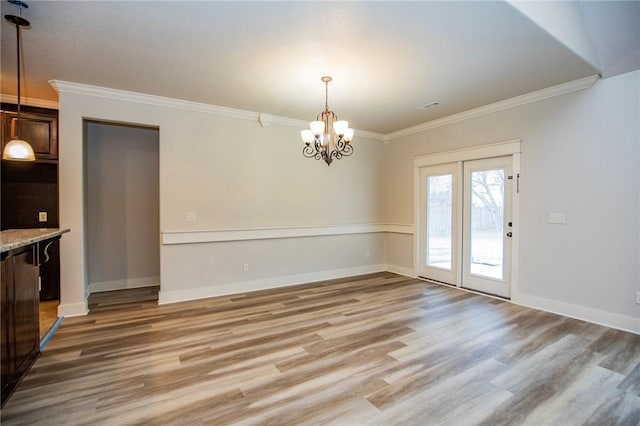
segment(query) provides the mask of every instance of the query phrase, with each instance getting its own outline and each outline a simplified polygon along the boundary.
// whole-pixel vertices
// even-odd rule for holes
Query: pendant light
[[[21,53],[21,48],[20,27],[30,25],[29,21],[19,16],[7,14],[4,19],[16,26],[17,40],[17,117],[16,128],[14,138],[5,145],[2,156],[2,160],[23,161],[35,161],[35,155],[31,145],[20,137],[21,101],[21,75],[20,71]],[[7,0],[11,3],[18,7],[19,13],[21,15],[22,8],[28,8],[27,4],[18,0]]]

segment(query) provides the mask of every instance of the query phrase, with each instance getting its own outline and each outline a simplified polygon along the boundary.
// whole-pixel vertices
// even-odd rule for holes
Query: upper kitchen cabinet
[[[21,138],[29,142],[33,148],[35,153],[37,162],[56,163],[58,159],[58,111],[47,109],[23,106],[21,109],[20,130],[19,134]],[[2,104],[2,149],[15,136],[18,122],[15,105],[6,104]]]

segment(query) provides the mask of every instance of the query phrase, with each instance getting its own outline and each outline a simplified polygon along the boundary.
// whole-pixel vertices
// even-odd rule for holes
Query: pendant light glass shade
[[[338,120],[340,121],[335,121],[333,124],[333,129],[335,133],[339,136],[343,136],[345,133],[348,127],[348,121],[342,120]]]
[[[325,125],[323,121],[313,121],[311,122],[310,123],[310,128],[312,133],[317,136],[323,133],[325,128]]]
[[[2,156],[2,160],[25,161],[34,161],[36,160],[34,152],[30,144],[26,141],[19,139],[13,139],[5,145]]]

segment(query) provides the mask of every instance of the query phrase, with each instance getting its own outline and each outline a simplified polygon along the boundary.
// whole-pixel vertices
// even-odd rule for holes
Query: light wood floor
[[[43,301],[39,303],[39,323],[40,337],[44,336],[57,319],[57,310],[59,303],[58,299],[51,301]]]
[[[19,388],[2,410],[2,425],[147,424],[255,424],[418,425],[517,424],[546,425],[637,425],[640,421],[640,336],[510,304],[506,302],[387,273],[308,285],[162,306],[155,304],[155,289],[100,294],[92,298],[89,316],[66,319]]]

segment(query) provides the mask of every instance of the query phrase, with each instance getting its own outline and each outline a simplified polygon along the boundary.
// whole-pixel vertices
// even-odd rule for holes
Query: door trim
[[[420,156],[414,158],[414,168],[417,168],[434,165],[487,158],[506,156],[521,152],[521,139],[509,141],[477,146],[461,149]]]
[[[414,226],[413,267],[414,276],[419,276],[420,264],[419,236],[421,235],[420,212],[420,199],[421,175],[420,168],[435,165],[504,156],[512,156],[512,174],[518,180],[512,187],[512,206],[513,230],[510,274],[511,288],[510,295],[519,294],[519,271],[518,267],[519,261],[520,233],[520,202],[519,191],[521,186],[520,171],[521,139],[477,146],[427,155],[414,158]],[[461,284],[461,267],[458,283],[459,288]],[[461,233],[458,238],[462,238]]]

